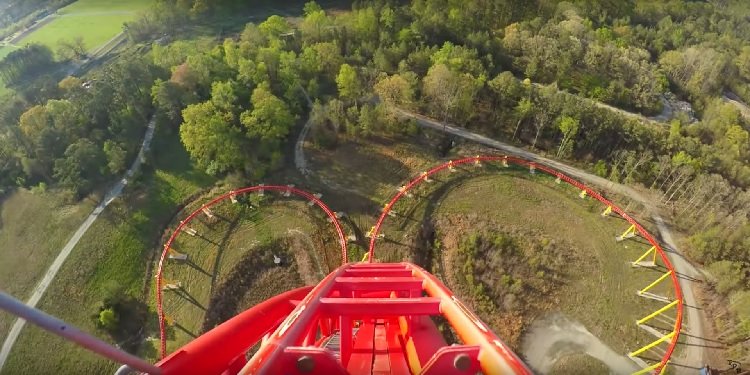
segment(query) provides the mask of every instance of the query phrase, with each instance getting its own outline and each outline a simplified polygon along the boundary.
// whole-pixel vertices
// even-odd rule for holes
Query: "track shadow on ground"
[[[702,283],[705,281],[700,279],[675,271],[675,275],[679,278],[686,281],[698,283]],[[644,268],[651,271],[662,274],[667,272],[668,270],[666,267],[660,264],[656,264],[655,266],[649,267],[639,267]]]
[[[233,220],[229,222],[229,227],[225,230],[224,234],[219,242],[217,246],[217,254],[214,263],[213,269],[211,273],[211,285],[209,291],[209,295],[213,295],[217,277],[220,271],[221,260],[222,256],[226,249],[228,242],[238,225],[242,216],[243,216],[247,208],[242,207],[240,212],[238,214]]]

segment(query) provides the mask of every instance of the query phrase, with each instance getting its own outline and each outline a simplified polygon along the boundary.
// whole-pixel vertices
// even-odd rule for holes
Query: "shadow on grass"
[[[243,295],[255,282],[260,274],[275,267],[273,259],[280,249],[285,249],[284,243],[280,241],[275,241],[271,243],[247,252],[234,266],[220,286],[216,288],[216,292],[212,291],[208,309],[205,315],[202,327],[202,332],[206,332],[232,317],[236,314]],[[289,256],[284,252],[282,258]]]
[[[193,261],[188,259],[183,263],[198,271],[202,273],[207,276],[212,277],[212,274],[202,268],[194,262]]]
[[[703,283],[704,281],[700,279],[690,276],[680,272],[675,271],[675,275],[680,279],[685,280],[690,282]],[[648,270],[658,273],[662,274],[667,272],[668,270],[666,267],[660,264],[656,264],[655,266],[651,267],[639,267]]]
[[[179,289],[175,290],[175,294],[176,294],[190,303],[204,311],[206,311],[206,308],[196,299],[183,288],[181,286]]]
[[[226,230],[222,238],[217,245],[217,254],[214,263],[213,269],[211,273],[211,286],[209,291],[209,295],[213,295],[214,290],[217,278],[220,271],[221,260],[226,248],[227,243],[237,227],[239,225],[241,217],[242,217],[246,209],[243,207],[239,215],[231,221],[229,222],[229,226]]]
[[[174,322],[173,325],[175,327],[182,331],[193,338],[197,338],[198,336],[183,326],[176,322]]]

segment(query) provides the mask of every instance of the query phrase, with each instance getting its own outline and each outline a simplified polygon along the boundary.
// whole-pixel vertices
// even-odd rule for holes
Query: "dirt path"
[[[312,124],[312,118],[309,117],[299,134],[295,144],[294,155],[295,166],[302,175],[306,177],[310,176],[310,171],[307,166],[307,162],[304,151],[304,144]],[[302,86],[298,86],[304,95],[311,110],[313,105],[313,104],[307,93]]]
[[[703,320],[702,311],[697,306],[692,284],[696,279],[701,281],[702,275],[685,258],[678,249],[672,238],[669,228],[658,215],[654,214],[660,236],[668,246],[667,254],[680,276],[680,284],[684,295],[685,319],[682,331],[689,334],[682,337],[682,357],[677,364],[672,360],[672,365],[696,369],[703,367],[706,356],[703,346],[707,344],[703,338]],[[590,184],[599,186],[634,199],[647,207],[654,207],[654,203],[632,188],[603,178],[566,164],[540,156],[532,152],[469,131],[459,127],[443,123],[409,111],[398,109],[401,115],[415,119],[420,126],[434,130],[444,132],[530,160],[546,164],[575,178]]]
[[[141,148],[136,158],[125,174],[109,191],[105,196],[103,200],[93,211],[76,231],[72,237],[60,252],[35,289],[26,304],[31,307],[35,307],[41,299],[63,264],[82,237],[88,230],[107,206],[115,199],[120,196],[129,179],[138,171],[145,157],[145,153],[149,150],[151,141],[153,137],[156,125],[154,116],[149,122],[143,139]],[[0,370],[1,370],[11,351],[26,322],[20,318],[15,321],[0,350]]]
[[[672,117],[656,117],[653,118],[645,116],[639,113],[631,112],[590,98],[570,93],[570,92],[558,89],[556,93],[560,94],[570,96],[587,102],[597,107],[609,110],[630,118],[635,119],[649,125],[664,126],[664,121],[668,121]],[[549,87],[549,85],[534,82],[532,85],[539,88]],[[663,110],[662,115],[666,116]],[[669,111],[670,116],[673,114]]]
[[[722,97],[723,100],[732,104],[739,109],[743,117],[750,120],[750,107],[742,101],[742,99],[731,91],[726,91]]]

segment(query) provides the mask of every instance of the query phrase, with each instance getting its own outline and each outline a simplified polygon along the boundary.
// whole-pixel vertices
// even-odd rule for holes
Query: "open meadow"
[[[59,41],[71,41],[76,38],[81,37],[87,50],[91,50],[105,43],[121,32],[124,23],[135,19],[139,13],[152,4],[154,0],[129,0],[121,1],[107,0],[103,1],[93,0],[79,0],[70,5],[60,9],[56,14],[53,19],[22,38],[17,44],[22,45],[29,43],[39,43],[47,46],[54,50],[57,46]]]

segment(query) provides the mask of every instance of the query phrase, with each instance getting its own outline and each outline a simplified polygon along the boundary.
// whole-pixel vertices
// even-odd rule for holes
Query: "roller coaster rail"
[[[164,249],[160,256],[156,278],[157,311],[158,315],[160,336],[160,353],[162,360],[166,355],[165,315],[163,309],[162,276],[164,263],[167,257],[177,236],[183,232],[183,228],[188,228],[187,225],[197,216],[201,214],[205,214],[207,209],[219,203],[228,199],[234,201],[235,197],[239,195],[248,193],[270,191],[281,192],[285,194],[293,194],[305,198],[323,210],[330,220],[337,233],[341,250],[341,261],[344,265],[347,261],[347,243],[345,234],[335,212],[332,210],[316,195],[290,185],[259,185],[230,191],[217,197],[201,206],[192,212],[183,220],[177,226],[164,246]]]
[[[593,189],[561,172],[542,164],[517,157],[505,155],[499,156],[478,156],[468,157],[449,161],[420,174],[398,189],[398,193],[384,206],[382,212],[375,225],[369,230],[370,238],[367,261],[372,263],[375,259],[375,247],[384,221],[389,215],[397,202],[406,196],[411,196],[411,190],[422,183],[430,181],[430,177],[444,170],[454,171],[456,166],[467,164],[480,165],[484,162],[500,162],[505,168],[512,164],[528,168],[531,174],[538,170],[554,177],[558,183],[563,181],[580,190],[579,196],[583,198],[589,196],[606,205],[602,216],[606,216],[614,212],[630,223],[630,227],[621,235],[617,237],[618,241],[634,236],[638,234],[653,246],[632,264],[636,265],[652,253],[654,265],[657,253],[667,269],[665,273],[652,283],[636,293],[640,296],[649,296],[648,291],[667,278],[670,278],[674,289],[675,299],[656,311],[637,321],[636,324],[640,325],[672,308],[676,308],[676,317],[673,331],[642,347],[628,354],[631,359],[669,339],[669,345],[663,357],[659,362],[647,366],[633,375],[645,374],[651,372],[661,375],[665,371],[678,342],[682,325],[683,313],[683,297],[676,271],[662,248],[650,233],[639,223],[618,206]]]

